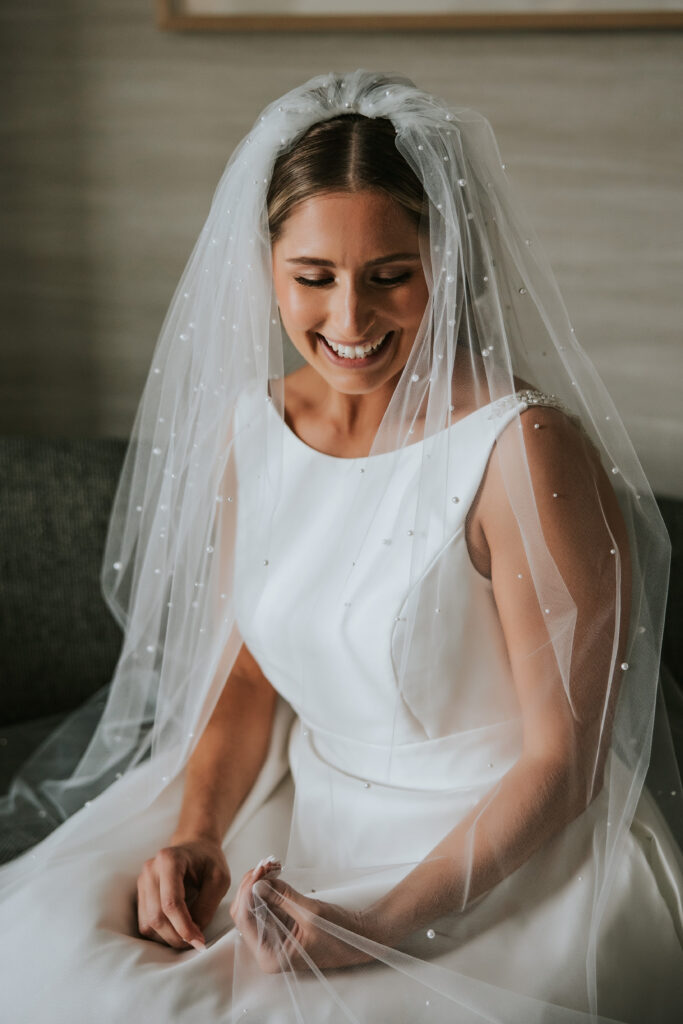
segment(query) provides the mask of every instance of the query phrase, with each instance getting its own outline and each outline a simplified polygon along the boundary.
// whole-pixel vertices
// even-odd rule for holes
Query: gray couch
[[[35,746],[74,708],[105,687],[114,670],[121,643],[121,634],[102,598],[99,585],[99,572],[109,513],[126,447],[124,440],[77,440],[0,438],[0,782],[4,792],[10,778]],[[683,762],[683,735],[678,730],[678,709],[683,703],[676,681],[683,681],[683,501],[663,499],[658,502],[672,539],[674,551],[662,662],[672,671],[667,698],[671,700],[679,757]],[[17,726],[31,720],[31,730]],[[92,704],[95,717],[102,701]]]

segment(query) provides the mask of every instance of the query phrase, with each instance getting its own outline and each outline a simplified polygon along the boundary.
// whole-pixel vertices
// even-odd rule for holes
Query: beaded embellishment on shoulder
[[[534,407],[548,407],[557,409],[565,415],[588,443],[594,447],[594,443],[587,432],[585,427],[581,420],[580,416],[570,410],[555,394],[542,392],[536,389],[521,389],[514,393],[503,397],[493,403],[489,419],[493,419],[502,415],[521,403],[525,408]]]
[[[514,397],[519,401],[531,406],[543,406],[556,408],[569,414],[569,410],[555,394],[549,394],[533,389],[523,389],[516,392]]]
[[[502,415],[518,404],[523,404],[528,407],[533,406],[539,406],[555,408],[563,412],[573,420],[576,420],[576,416],[572,414],[560,399],[554,394],[545,393],[535,389],[521,389],[514,393],[503,397],[493,403],[490,418]]]

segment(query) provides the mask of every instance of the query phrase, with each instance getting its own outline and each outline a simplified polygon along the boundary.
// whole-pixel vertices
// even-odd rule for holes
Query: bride
[[[162,328],[115,497],[103,565],[103,590],[125,634],[104,714],[75,770],[32,787],[19,775],[2,810],[17,828],[46,813],[59,828],[0,871],[3,987],[11,1021],[229,1021],[497,1022],[678,1021],[683,1003],[683,858],[666,820],[681,797],[674,791],[662,812],[645,786],[654,718],[669,546],[654,501],[617,413],[577,341],[546,258],[513,198],[489,123],[470,109],[452,109],[400,76],[358,72],[314,78],[269,106],[231,157]],[[301,356],[301,368],[284,375],[284,333]]]

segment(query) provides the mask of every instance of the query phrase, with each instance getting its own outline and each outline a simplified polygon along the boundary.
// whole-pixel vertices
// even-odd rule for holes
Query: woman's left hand
[[[326,921],[356,935],[363,935],[363,918],[360,912],[348,911],[338,906],[304,896],[278,877],[281,867],[275,859],[266,859],[244,875],[230,909],[232,919],[264,973],[277,973],[292,970],[339,968],[371,962],[373,958],[324,928]]]

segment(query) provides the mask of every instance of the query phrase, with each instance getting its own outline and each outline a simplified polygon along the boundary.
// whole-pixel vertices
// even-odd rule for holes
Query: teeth
[[[341,345],[333,342],[326,338],[323,338],[329,346],[339,355],[344,358],[364,358],[379,348],[385,340],[386,335],[376,341],[368,343],[364,345],[349,346]]]

